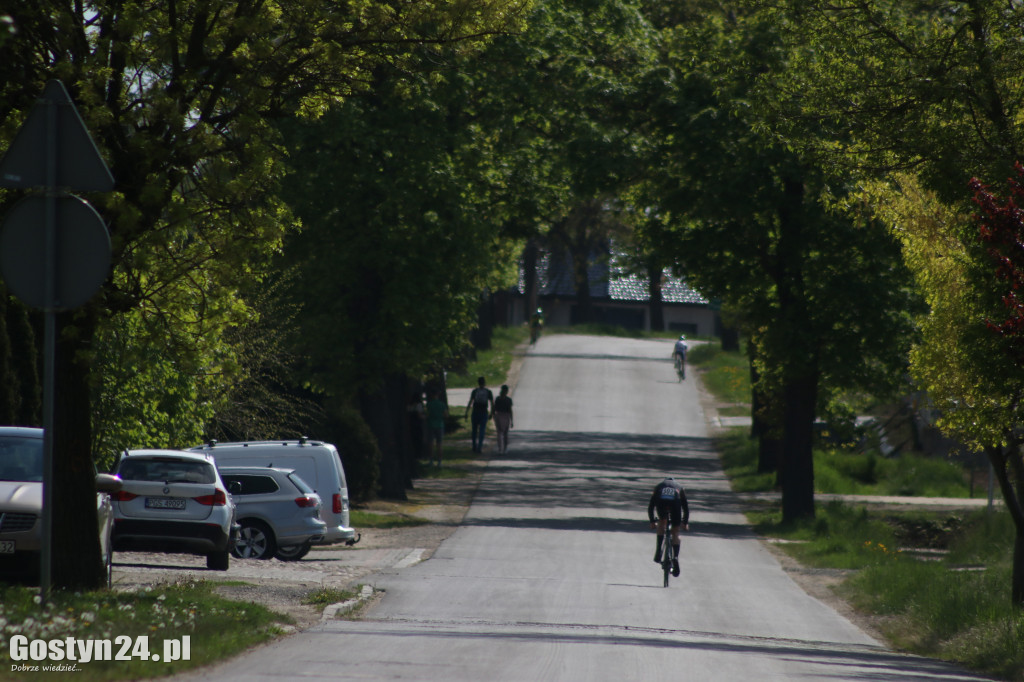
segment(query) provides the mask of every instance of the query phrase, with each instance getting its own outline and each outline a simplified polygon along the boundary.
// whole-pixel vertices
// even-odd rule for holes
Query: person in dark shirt
[[[484,377],[478,377],[478,387],[471,392],[465,415],[469,418],[472,409],[471,425],[472,447],[474,453],[482,453],[487,424],[494,407],[493,393],[486,386],[486,381]]]
[[[649,501],[648,510],[649,519],[652,530],[657,529],[657,542],[654,562],[660,562],[663,542],[667,523],[671,520],[671,540],[675,558],[673,562],[673,576],[679,576],[678,560],[680,544],[679,530],[689,530],[688,522],[689,516],[688,502],[683,487],[670,476],[656,485]],[[657,511],[657,522],[654,518]]]
[[[508,439],[508,433],[513,424],[512,400],[509,396],[509,387],[506,385],[502,385],[499,396],[494,401],[493,418],[495,426],[497,445],[499,454],[507,453]]]

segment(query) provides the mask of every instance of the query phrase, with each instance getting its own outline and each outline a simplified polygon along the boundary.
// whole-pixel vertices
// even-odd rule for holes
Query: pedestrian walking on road
[[[497,446],[500,454],[507,452],[509,430],[513,425],[512,399],[508,396],[509,388],[507,385],[502,385],[499,396],[494,401],[494,406],[493,417],[495,425]]]
[[[493,410],[494,402],[493,393],[486,386],[485,377],[478,377],[478,387],[471,392],[465,415],[469,416],[472,409],[471,427],[473,452],[481,454],[488,421]]]
[[[448,416],[448,408],[445,402],[441,399],[438,391],[432,390],[426,405],[426,412],[427,424],[431,445],[430,461],[433,465],[436,456],[436,466],[441,466],[443,436],[445,429],[445,421]]]

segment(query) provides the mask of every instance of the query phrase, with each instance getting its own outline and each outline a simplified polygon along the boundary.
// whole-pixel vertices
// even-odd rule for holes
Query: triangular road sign
[[[112,191],[115,181],[61,81],[51,80],[46,86],[42,97],[36,102],[0,163],[0,186],[12,188],[51,188],[47,171],[48,141],[52,134],[55,147],[56,169],[53,188],[61,188],[73,191]],[[48,112],[52,108],[56,110],[51,131]]]

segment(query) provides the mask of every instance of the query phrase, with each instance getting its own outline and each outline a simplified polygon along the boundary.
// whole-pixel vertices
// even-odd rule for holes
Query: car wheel
[[[307,555],[311,548],[311,543],[306,543],[301,545],[294,545],[278,548],[276,555],[279,560],[286,561],[296,561],[300,560]]]
[[[248,519],[241,521],[241,528],[235,543],[234,547],[231,551],[235,557],[245,559],[251,558],[264,560],[272,558],[276,554],[277,548],[273,533],[267,525],[257,520]]]
[[[230,561],[230,553],[225,549],[224,551],[211,553],[206,555],[207,563],[207,568],[211,570],[225,571],[228,570]]]

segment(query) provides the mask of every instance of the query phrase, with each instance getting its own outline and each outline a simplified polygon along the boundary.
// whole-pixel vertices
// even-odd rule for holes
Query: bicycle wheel
[[[667,537],[663,554],[662,566],[663,570],[663,586],[668,588],[672,569],[673,550],[670,542]]]

